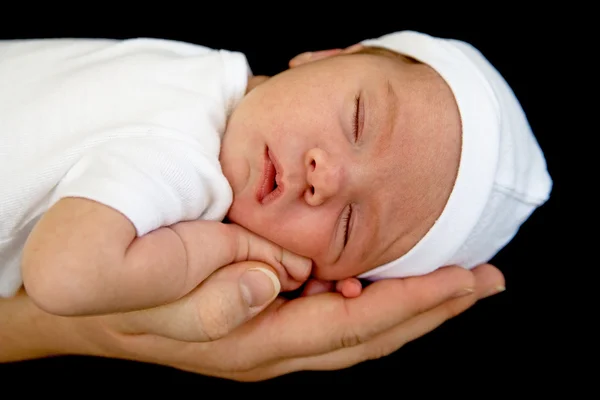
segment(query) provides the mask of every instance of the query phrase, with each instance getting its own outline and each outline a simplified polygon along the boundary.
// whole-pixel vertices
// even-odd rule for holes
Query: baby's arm
[[[109,207],[90,200],[74,197],[61,199],[42,217],[30,235],[23,254],[22,271],[26,290],[39,307],[51,313],[61,315],[85,315],[127,311],[155,306],[173,301],[185,295],[215,270],[230,263],[250,259],[267,262],[277,268],[283,289],[295,290],[310,273],[311,261],[292,254],[237,226],[211,221],[191,221],[160,228],[140,237],[136,237],[136,231],[133,225],[124,215]]]
[[[216,269],[230,262],[249,260],[266,262],[277,269],[283,290],[291,284],[300,286],[289,278],[282,264],[289,268],[290,274],[297,279],[301,276],[292,265],[299,259],[272,244],[236,226],[220,223],[231,200],[229,186],[221,171],[216,154],[207,151],[219,143],[201,143],[188,140],[177,132],[151,126],[122,128],[122,135],[94,145],[78,158],[49,195],[50,207],[34,228],[24,249],[22,268],[24,285],[34,301],[48,312],[66,315],[84,315],[124,311],[159,305],[183,296]],[[308,260],[300,259],[300,270],[309,265]],[[252,244],[250,251],[244,246]]]

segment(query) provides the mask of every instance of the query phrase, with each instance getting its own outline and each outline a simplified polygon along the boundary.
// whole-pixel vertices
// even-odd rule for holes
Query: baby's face
[[[451,92],[440,77],[428,67],[418,64],[411,65],[391,56],[364,54],[354,54],[334,57],[287,70],[256,87],[242,101],[231,117],[224,137],[221,156],[223,170],[233,189],[234,201],[228,215],[230,220],[296,253],[314,259],[314,277],[335,280],[357,275],[403,255],[419,241],[440,215],[454,183],[460,154],[460,119]]]

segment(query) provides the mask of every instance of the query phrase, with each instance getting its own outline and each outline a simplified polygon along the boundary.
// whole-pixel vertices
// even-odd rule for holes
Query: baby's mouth
[[[273,200],[282,191],[277,181],[277,170],[271,158],[269,149],[267,148],[265,152],[263,173],[260,185],[259,186],[257,194],[257,199],[260,203],[265,204]]]

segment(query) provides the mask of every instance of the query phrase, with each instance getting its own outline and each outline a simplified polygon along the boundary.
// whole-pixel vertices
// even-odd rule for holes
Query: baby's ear
[[[289,67],[292,68],[311,62],[331,57],[336,55],[343,54],[349,54],[357,51],[363,48],[363,45],[359,44],[355,44],[345,49],[333,49],[323,50],[312,52],[308,52],[302,53],[296,56],[289,61]]]

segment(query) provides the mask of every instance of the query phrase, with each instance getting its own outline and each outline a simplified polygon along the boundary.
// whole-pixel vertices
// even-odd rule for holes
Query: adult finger
[[[212,341],[221,338],[266,308],[278,295],[281,287],[276,274],[269,265],[259,262],[250,261],[230,265],[217,271],[189,294],[175,302],[158,307],[126,313],[115,317],[114,321],[121,332],[131,334],[153,334],[181,341],[196,342]]]
[[[269,342],[269,349],[263,349],[247,360],[248,364],[253,364],[255,360],[264,360],[308,356],[325,353],[341,348],[350,347],[365,342],[374,336],[424,311],[434,307],[459,294],[474,290],[475,284],[474,275],[469,271],[456,267],[448,267],[436,271],[428,275],[412,278],[388,280],[376,282],[367,287],[359,297],[348,299],[337,293],[325,293],[313,296],[299,298],[283,303],[278,302],[244,326],[234,340],[228,341],[231,346],[245,350],[258,340],[256,336],[260,331],[260,340]]]
[[[473,305],[479,300],[501,292],[505,290],[505,282],[504,277],[500,271],[495,267],[489,264],[484,264],[473,270],[477,281],[477,288],[475,293],[471,295],[445,303],[430,311],[416,317],[399,327],[394,331],[382,336],[379,340],[367,346],[365,350],[369,358],[378,358],[376,354],[389,354],[397,349],[393,343],[400,337],[406,338],[407,342],[411,341],[433,330],[446,321],[460,314]]]
[[[334,370],[348,367],[363,361],[377,359],[391,354],[407,343],[416,339],[434,330],[445,322],[467,310],[479,300],[504,290],[504,278],[500,271],[492,265],[485,264],[473,269],[477,285],[474,293],[447,301],[430,310],[418,315],[395,327],[377,336],[371,341],[352,348],[343,349],[326,355],[314,357],[310,359],[290,361],[290,365],[285,367],[295,369],[299,368],[313,370]]]
[[[473,273],[462,268],[452,266],[440,269],[428,275],[377,282],[365,288],[362,295],[357,298],[347,300],[347,324],[348,328],[344,333],[343,347],[347,347],[364,342],[376,335],[412,317],[443,303],[451,298],[458,297],[474,292],[476,283]],[[374,309],[375,304],[378,308]]]
[[[315,61],[329,57],[333,55],[340,54],[344,49],[328,49],[326,50],[322,50],[309,52],[305,52],[298,55],[291,59],[288,64],[290,68],[294,68],[301,65],[306,64],[304,63]]]
[[[467,310],[479,300],[504,290],[504,278],[501,272],[492,265],[485,264],[473,269],[476,281],[476,291],[467,295],[451,299],[388,330],[376,336],[371,340],[353,347],[343,348],[327,353],[315,356],[286,359],[265,365],[262,368],[238,374],[233,379],[250,381],[261,380],[301,370],[337,370],[349,367],[364,361],[381,358],[394,352],[407,343],[420,337],[434,330],[445,322]]]
[[[504,286],[504,278],[498,269],[488,264],[484,264],[478,267],[473,271],[477,282],[477,288],[475,293],[448,301],[403,323],[380,335],[370,342],[353,349],[346,349],[331,357],[324,357],[312,360],[311,368],[328,369],[344,363],[348,366],[353,365],[364,360],[377,359],[392,353],[405,344],[418,338],[432,331],[450,319],[460,314],[468,309],[481,299],[503,290]]]

